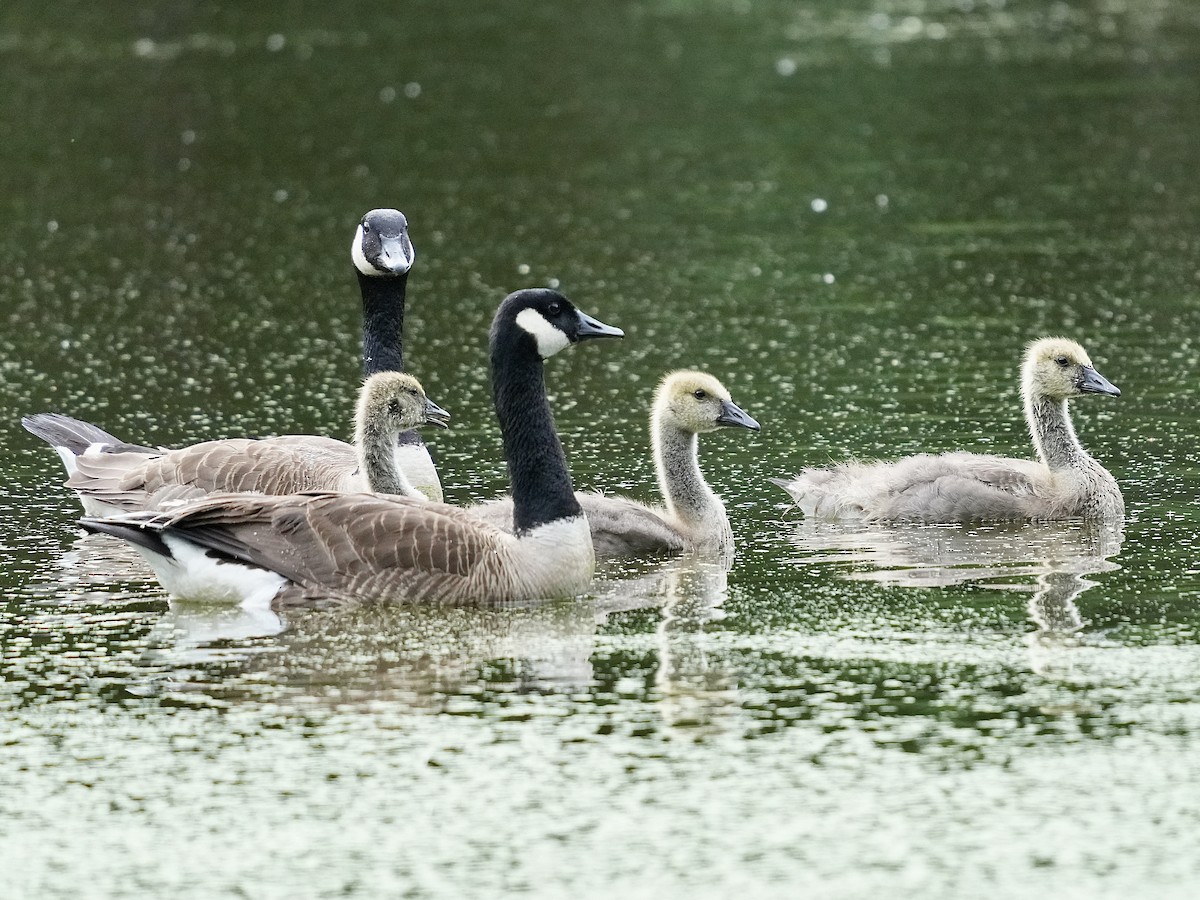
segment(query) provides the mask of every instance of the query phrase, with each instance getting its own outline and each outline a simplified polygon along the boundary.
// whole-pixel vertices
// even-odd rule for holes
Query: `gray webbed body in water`
[[[316,435],[286,435],[264,440],[239,439],[210,441],[170,451],[125,443],[97,427],[65,416],[43,414],[22,420],[26,428],[56,447],[71,477],[69,486],[79,491],[88,514],[99,515],[136,508],[158,509],[162,504],[207,493],[242,491],[282,494],[308,490],[373,490],[354,444]],[[403,370],[402,334],[407,275],[415,257],[404,216],[396,210],[382,209],[367,213],[358,226],[351,252],[361,289],[363,309],[363,376]],[[407,479],[423,496],[441,500],[441,485],[429,453],[412,428],[403,429],[393,441],[393,456]],[[113,490],[113,479],[119,477],[126,496],[116,506],[104,506],[87,498]],[[103,456],[80,466],[75,461],[89,448]],[[146,505],[135,508],[139,496]]]
[[[1038,458],[1034,461],[962,452],[933,455],[923,454],[892,462],[850,462],[830,467],[806,469],[792,479],[776,480],[808,516],[881,522],[1049,521],[1077,518],[1115,520],[1124,516],[1124,500],[1114,477],[1081,446],[1069,416],[1068,400],[1088,394],[1118,396],[1121,392],[1096,371],[1081,345],[1061,338],[1045,338],[1028,346],[1021,375],[1026,420]]]
[[[699,468],[698,435],[731,425],[757,431],[761,426],[735,404],[721,382],[709,375],[694,371],[680,371],[668,374],[659,385],[650,416],[650,428],[657,478],[664,501],[662,506],[651,506],[628,498],[581,491],[575,495],[587,516],[597,557],[623,556],[696,550],[729,553],[733,547],[732,531],[723,503],[708,484]],[[505,498],[471,507],[472,512],[501,527],[511,527],[512,499]]]
[[[515,533],[507,533],[454,506],[385,495],[317,492],[282,496],[238,495],[206,498],[162,514],[144,513],[80,520],[86,530],[115,535],[137,546],[165,588],[176,597],[232,601],[251,606],[290,604],[332,600],[488,604],[576,595],[587,588],[596,563],[588,527],[576,498],[543,384],[544,360],[574,343],[593,338],[622,336],[622,332],[582,314],[562,295],[550,290],[525,290],[508,296],[497,311],[490,338],[493,394],[513,488]]]
[[[94,426],[57,414],[40,414],[22,419],[25,428],[55,446],[71,474],[65,485],[78,493],[86,511],[92,515],[162,509],[212,493],[245,492],[264,494],[285,494],[308,490],[374,491],[424,498],[409,482],[394,453],[398,433],[428,424],[445,428],[450,415],[428,399],[417,379],[399,372],[380,372],[368,378],[360,391],[355,420],[354,445],[315,436],[284,436],[259,440],[237,439],[206,442],[173,451],[125,444]],[[353,455],[353,466],[346,463],[346,447]]]

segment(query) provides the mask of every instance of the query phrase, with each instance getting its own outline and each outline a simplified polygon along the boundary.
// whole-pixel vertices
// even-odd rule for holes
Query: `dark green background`
[[[0,651],[0,864],[15,896],[577,896],[840,896],[1186,895],[1195,882],[1197,689],[1196,336],[1200,313],[1200,13],[1193,3],[878,0],[851,2],[430,2],[388,4],[18,3],[0,6],[0,421],[10,423],[0,450]],[[510,611],[367,610],[292,616],[275,637],[221,610],[171,609],[154,583],[76,543],[77,502],[62,490],[58,460],[17,425],[26,412],[61,409],[143,443],[299,430],[346,435],[358,376],[359,304],[347,250],[358,217],[378,205],[407,213],[418,258],[410,279],[407,362],[455,425],[433,437],[450,501],[495,495],[505,484],[484,367],[487,322],[506,291],[551,282],[628,338],[556,357],[546,374],[577,483],[653,496],[644,417],[655,381],[671,367],[700,366],[718,376],[765,429],[705,439],[702,463],[730,509],[741,552],[729,577],[685,566],[607,565],[592,600]],[[801,526],[767,478],[827,460],[953,449],[1028,454],[1015,381],[1023,343],[1050,332],[1078,338],[1124,395],[1076,404],[1080,435],[1123,484],[1131,516],[1120,544],[1075,527],[830,531]],[[1030,598],[1076,611],[1085,624],[1075,636],[1036,633]]]

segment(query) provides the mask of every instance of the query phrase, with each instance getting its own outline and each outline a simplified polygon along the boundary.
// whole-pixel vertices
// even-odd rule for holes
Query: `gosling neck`
[[[363,306],[363,353],[362,360],[364,377],[383,371],[403,371],[403,328],[408,272],[393,276],[369,276],[357,271]]]
[[[651,435],[658,481],[668,514],[679,521],[690,530],[717,531],[725,520],[725,511],[722,503],[706,482],[699,467],[697,434],[664,421],[661,416],[655,416],[651,423]]]
[[[582,510],[576,498],[564,451],[556,431],[544,384],[544,366],[529,337],[509,334],[493,337],[491,356],[494,405],[501,429],[508,471],[512,487],[514,533],[518,536],[547,523],[582,515]]]
[[[374,492],[393,494],[425,500],[425,496],[414,488],[397,464],[394,450],[397,437],[395,428],[368,419],[360,414],[355,433],[355,442],[360,470],[366,477],[370,490]]]
[[[1067,400],[1035,396],[1026,399],[1026,418],[1035,448],[1040,458],[1050,470],[1074,469],[1083,468],[1095,463],[1094,459],[1088,454],[1079,441],[1069,415]]]

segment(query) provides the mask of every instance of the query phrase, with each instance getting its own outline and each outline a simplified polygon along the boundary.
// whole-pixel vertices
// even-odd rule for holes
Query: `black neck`
[[[383,371],[403,371],[403,326],[407,278],[407,273],[396,276],[369,276],[357,272],[363,302],[363,371],[364,377]]]
[[[542,360],[528,334],[493,336],[492,349],[492,373],[494,402],[502,433],[514,504],[514,531],[519,535],[546,523],[581,515],[582,510],[576,499],[563,448],[556,432],[553,416],[546,395]]]

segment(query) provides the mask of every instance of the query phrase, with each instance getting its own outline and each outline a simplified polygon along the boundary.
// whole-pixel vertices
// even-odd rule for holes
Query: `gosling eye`
[[[1060,367],[1065,368],[1069,366],[1070,362],[1067,356],[1058,356],[1055,361]]]
[[[368,221],[363,221],[361,226],[364,234],[369,233],[371,227]]]
[[[702,400],[706,399],[708,395],[704,389],[698,389],[693,392],[693,396],[698,400]]]

